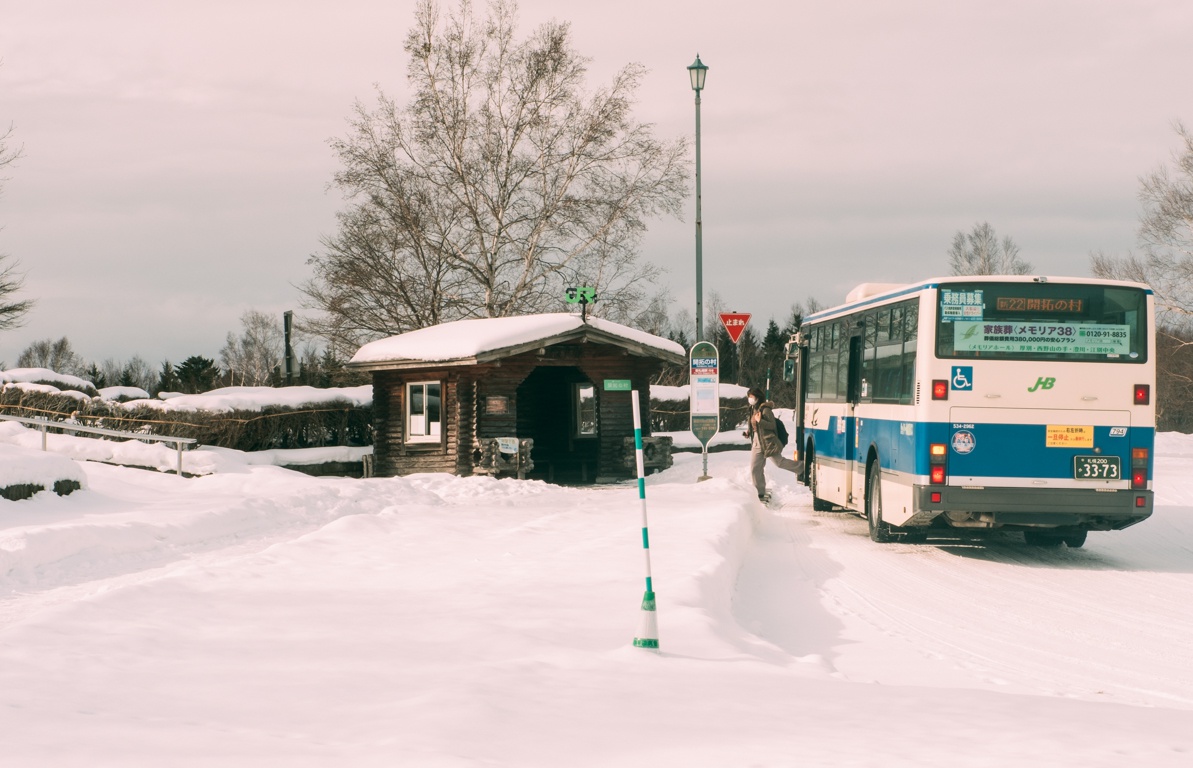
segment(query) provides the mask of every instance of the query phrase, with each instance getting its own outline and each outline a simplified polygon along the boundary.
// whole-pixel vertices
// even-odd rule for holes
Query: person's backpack
[[[781,419],[775,418],[775,427],[776,435],[781,445],[786,446],[789,440],[789,436],[786,428]]]

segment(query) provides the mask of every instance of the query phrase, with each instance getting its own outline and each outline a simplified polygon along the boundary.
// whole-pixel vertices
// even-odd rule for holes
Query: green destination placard
[[[631,380],[623,379],[604,379],[604,391],[632,391]]]

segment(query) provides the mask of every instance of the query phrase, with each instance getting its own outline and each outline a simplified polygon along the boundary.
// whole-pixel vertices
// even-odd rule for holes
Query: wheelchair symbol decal
[[[973,371],[972,366],[953,366],[951,377],[951,390],[971,391],[973,388]]]

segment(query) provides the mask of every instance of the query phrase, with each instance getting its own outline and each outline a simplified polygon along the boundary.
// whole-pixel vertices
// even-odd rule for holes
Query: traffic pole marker
[[[641,612],[639,630],[633,642],[635,647],[657,650],[659,646],[655,595],[652,583],[646,501],[645,496],[645,479],[640,409],[638,391],[634,389],[631,394],[635,443],[636,464],[641,512],[642,538],[645,561],[645,591],[641,605]]]

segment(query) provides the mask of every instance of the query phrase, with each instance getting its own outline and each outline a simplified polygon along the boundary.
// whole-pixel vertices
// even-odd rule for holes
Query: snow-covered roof
[[[411,367],[424,363],[442,363],[465,364],[486,361],[521,353],[540,345],[546,346],[583,337],[618,345],[645,355],[683,360],[687,353],[678,343],[604,319],[591,317],[583,322],[578,314],[553,313],[510,317],[461,320],[424,328],[366,344],[354,355],[349,365],[367,369]]]

